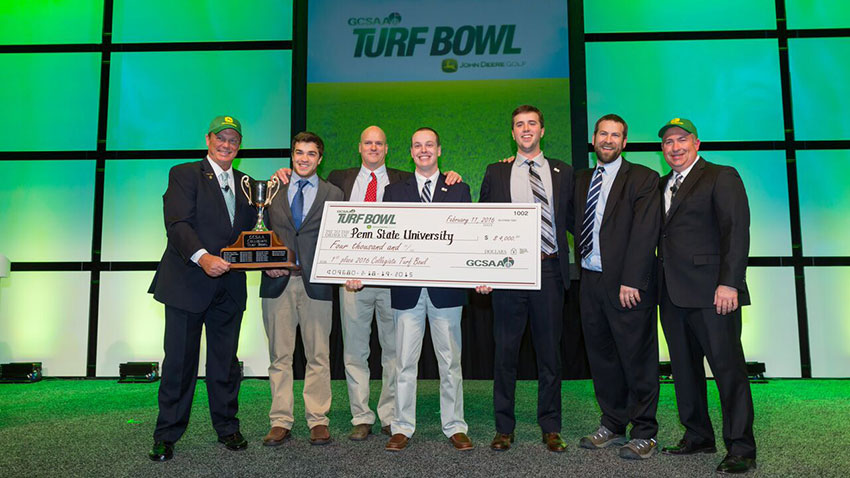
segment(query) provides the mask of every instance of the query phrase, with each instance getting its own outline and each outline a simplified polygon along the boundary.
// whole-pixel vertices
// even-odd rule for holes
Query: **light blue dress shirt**
[[[308,183],[303,188],[303,206],[302,217],[305,221],[307,216],[317,195],[318,183],[318,178],[317,174],[313,174],[310,178],[301,178],[298,174],[293,171],[291,175],[289,188],[287,192],[289,204],[291,205],[296,193],[298,190],[298,181],[301,179],[307,179]]]
[[[598,162],[597,166],[603,166],[601,190],[597,202],[592,231],[592,249],[589,255],[581,260],[581,268],[593,271],[601,272],[603,267],[601,255],[599,235],[608,197],[617,174],[622,164],[622,155],[612,162],[607,164]]]

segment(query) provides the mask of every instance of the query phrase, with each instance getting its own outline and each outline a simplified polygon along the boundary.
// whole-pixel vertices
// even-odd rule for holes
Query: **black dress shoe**
[[[243,435],[238,431],[230,435],[224,436],[220,436],[217,441],[224,444],[226,448],[232,451],[238,451],[247,448],[248,444],[247,440],[243,436]]]
[[[149,452],[149,458],[154,461],[163,462],[172,459],[173,457],[174,444],[172,442],[162,441],[155,441],[155,442],[152,448]]]
[[[694,444],[683,439],[676,445],[662,448],[662,453],[670,455],[688,455],[700,453],[704,453],[709,454],[716,453],[716,447],[714,443],[700,444]]]
[[[727,455],[716,469],[717,472],[721,473],[734,474],[745,473],[750,471],[756,469],[756,462],[754,458],[732,455]]]

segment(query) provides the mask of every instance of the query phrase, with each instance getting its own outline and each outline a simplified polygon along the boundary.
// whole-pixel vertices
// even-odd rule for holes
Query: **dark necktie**
[[[432,181],[429,178],[424,184],[421,193],[420,198],[421,202],[430,203],[431,201],[430,185]]]
[[[683,179],[683,175],[677,172],[676,175],[673,186],[670,187],[671,194],[669,203],[666,206],[665,214],[669,213],[669,210],[672,204],[672,202],[681,186]]]
[[[591,254],[593,246],[593,228],[598,200],[602,189],[602,178],[604,171],[604,167],[597,167],[587,195],[586,207],[584,213],[579,250],[582,258],[583,259]]]
[[[304,179],[299,179],[297,182],[298,188],[292,201],[291,206],[292,215],[296,230],[300,229],[303,219],[304,198],[303,191],[304,186],[309,182]]]

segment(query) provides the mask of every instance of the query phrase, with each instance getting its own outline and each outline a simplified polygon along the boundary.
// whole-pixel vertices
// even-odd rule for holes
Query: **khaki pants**
[[[329,348],[329,339],[332,323],[332,301],[314,300],[307,296],[301,276],[292,276],[280,297],[271,299],[262,299],[263,320],[269,344],[270,365],[268,370],[272,396],[272,406],[269,414],[271,425],[292,429],[294,421],[293,412],[294,403],[292,362],[295,345],[296,328],[300,326],[307,362],[303,394],[306,420],[309,428],[330,423],[327,417],[331,404],[331,394]]]

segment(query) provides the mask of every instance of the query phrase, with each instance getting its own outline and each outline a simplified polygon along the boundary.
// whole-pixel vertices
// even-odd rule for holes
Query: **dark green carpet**
[[[270,400],[267,380],[246,379],[240,394],[242,431],[251,443],[246,451],[233,453],[218,445],[209,420],[205,387],[199,382],[189,429],[177,446],[174,460],[163,464],[149,462],[147,455],[155,422],[157,384],[121,384],[104,380],[47,380],[34,384],[0,384],[0,477],[35,476],[399,476],[635,476],[682,477],[711,476],[725,452],[721,446],[718,454],[689,457],[658,456],[638,463],[618,459],[615,449],[588,451],[576,447],[579,437],[596,429],[599,414],[590,381],[563,382],[563,435],[571,447],[558,455],[544,450],[535,421],[536,382],[518,382],[517,441],[513,449],[504,453],[490,452],[488,445],[494,431],[492,415],[492,381],[465,381],[465,414],[476,449],[462,454],[454,451],[439,429],[438,381],[420,381],[417,431],[407,451],[391,454],[384,451],[385,436],[379,435],[361,443],[347,440],[350,416],[344,380],[333,382],[334,401],[330,417],[333,442],[325,446],[309,446],[301,396],[302,382],[297,382],[294,439],[277,448],[261,447],[261,438],[267,431]],[[850,380],[776,380],[752,386],[756,415],[755,423],[759,470],[751,476],[850,476],[850,432],[846,431],[850,413]],[[658,415],[660,444],[676,443],[683,433],[676,416],[673,385],[662,385]],[[717,392],[712,382],[709,388],[711,412],[720,446],[720,419]],[[373,381],[373,401],[377,397],[379,383]]]

